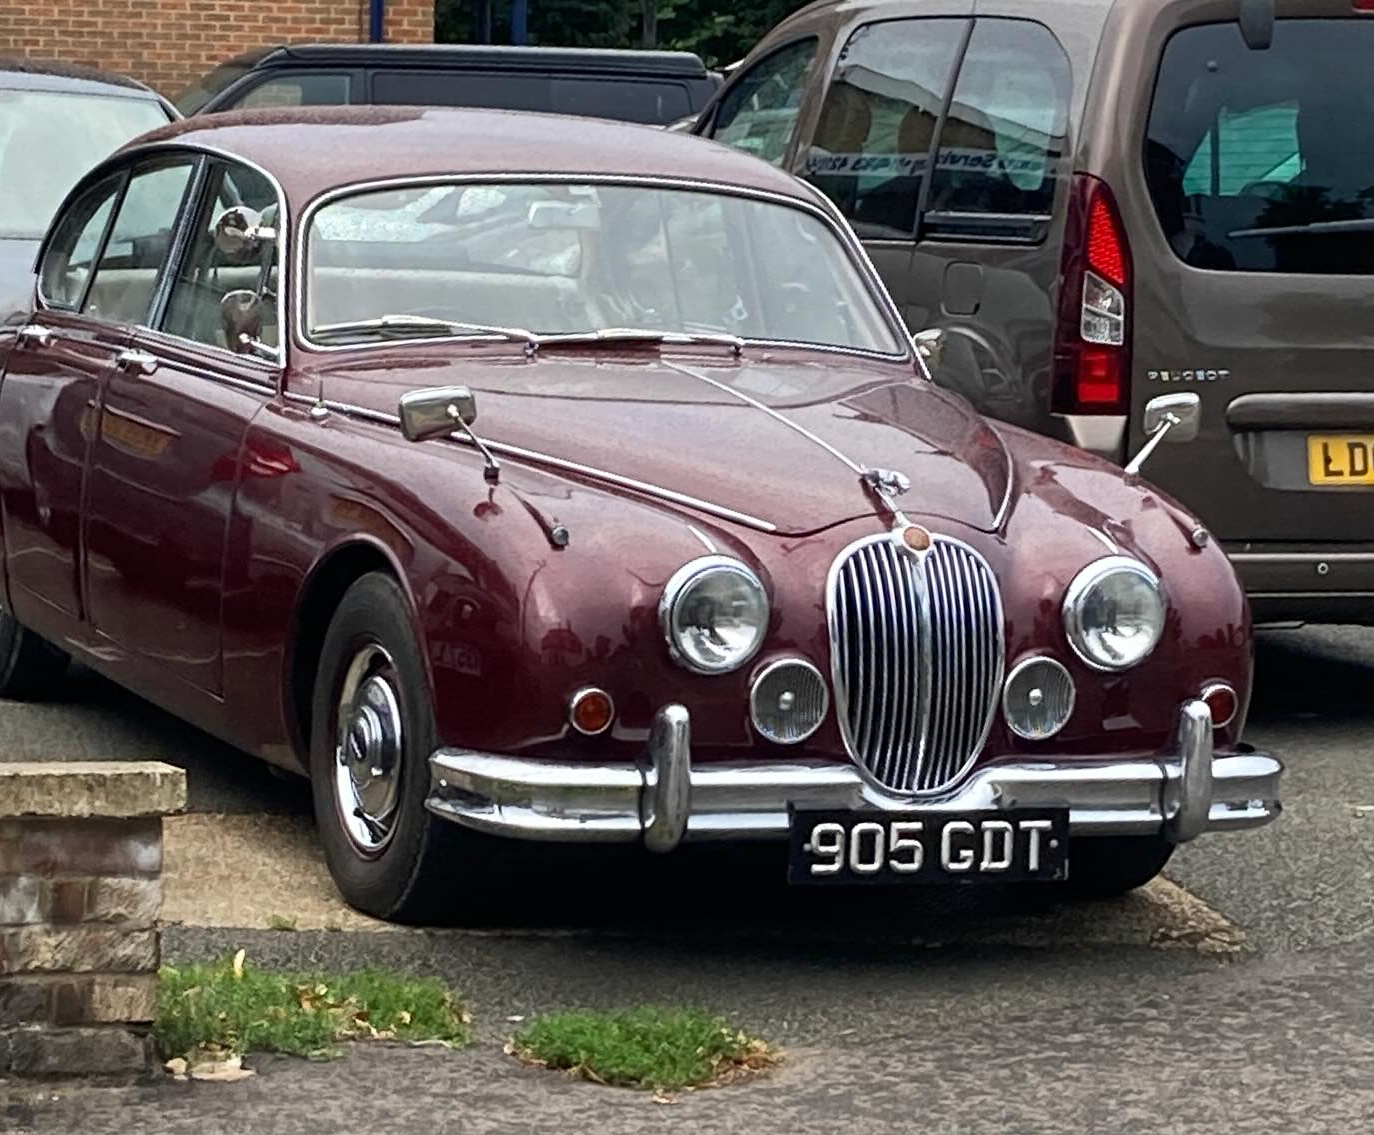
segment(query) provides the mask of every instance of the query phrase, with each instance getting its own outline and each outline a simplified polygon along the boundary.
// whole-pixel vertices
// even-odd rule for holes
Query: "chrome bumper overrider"
[[[1254,752],[1214,756],[1210,714],[1202,701],[1190,701],[1181,709],[1175,752],[1152,759],[1049,758],[1001,763],[977,769],[950,791],[934,797],[902,798],[877,789],[853,764],[810,760],[692,764],[689,715],[681,705],[667,705],[656,714],[643,764],[608,764],[519,758],[446,748],[431,756],[430,811],[472,828],[509,837],[555,841],[644,842],[652,851],[670,851],[683,841],[786,838],[790,807],[831,810],[933,810],[954,813],[1067,804],[1074,835],[1135,835],[1161,832],[1180,843],[1207,831],[1252,828],[1273,820],[1281,811],[1278,792],[1283,765],[1271,756]]]

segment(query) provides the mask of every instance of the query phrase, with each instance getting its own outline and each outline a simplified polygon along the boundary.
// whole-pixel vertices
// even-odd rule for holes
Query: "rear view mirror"
[[[238,258],[253,254],[276,240],[276,229],[264,224],[260,215],[255,211],[244,206],[234,206],[225,210],[216,222],[214,236],[216,248],[227,256]]]
[[[1182,443],[1194,440],[1198,433],[1200,421],[1200,397],[1194,393],[1178,393],[1155,397],[1146,404],[1143,424],[1147,442],[1125,468],[1127,475],[1137,475],[1157,446],[1165,441]]]
[[[463,430],[474,422],[477,416],[474,396],[467,387],[454,386],[422,389],[408,392],[399,399],[399,414],[403,435],[409,440],[415,442],[446,436],[456,430]]]
[[[531,229],[546,230],[598,231],[601,227],[601,217],[599,205],[595,201],[586,200],[574,201],[547,200],[530,203],[527,222]]]

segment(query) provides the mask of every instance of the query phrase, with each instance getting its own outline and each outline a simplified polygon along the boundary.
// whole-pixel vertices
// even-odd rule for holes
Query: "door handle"
[[[131,348],[127,348],[119,352],[115,360],[116,365],[127,373],[145,376],[149,376],[157,371],[159,363],[157,357],[147,352]]]
[[[48,328],[38,324],[30,323],[19,329],[17,333],[17,339],[21,345],[31,345],[37,347],[45,347],[51,344],[55,338],[54,333]]]

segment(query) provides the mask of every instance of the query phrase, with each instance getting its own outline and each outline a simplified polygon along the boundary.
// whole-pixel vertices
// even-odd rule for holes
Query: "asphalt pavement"
[[[669,862],[622,854],[566,856],[531,869],[502,922],[478,929],[401,930],[371,923],[336,904],[312,846],[304,791],[95,678],[82,675],[57,705],[0,705],[0,759],[155,757],[188,767],[193,815],[169,831],[169,961],[217,957],[242,947],[258,964],[335,968],[370,963],[442,975],[473,1007],[478,1041],[461,1053],[363,1045],[332,1064],[257,1057],[255,1078],[235,1084],[0,1086],[0,1129],[48,1132],[438,1132],[593,1131],[610,1135],[674,1125],[690,1131],[833,1132],[838,1129],[956,1132],[1362,1132],[1374,1127],[1374,642],[1374,631],[1312,628],[1262,634],[1248,740],[1287,761],[1286,816],[1262,832],[1204,838],[1178,852],[1163,883],[1116,903],[1070,906],[1023,893],[817,894],[787,891],[767,854],[697,854]],[[787,1058],[774,1074],[728,1088],[680,1095],[673,1104],[521,1068],[500,1051],[517,1018],[554,1007],[645,1002],[700,1003],[781,1045]],[[298,912],[297,932],[265,930],[267,913]]]

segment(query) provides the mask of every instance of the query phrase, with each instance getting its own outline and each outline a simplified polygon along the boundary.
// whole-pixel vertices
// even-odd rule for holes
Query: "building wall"
[[[0,0],[0,54],[60,59],[123,73],[142,80],[172,98],[192,81],[230,56],[260,47],[290,42],[363,42],[369,38],[369,3],[365,0],[71,0]],[[435,0],[385,0],[385,39],[389,42],[432,42]]]

